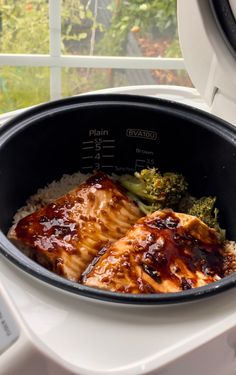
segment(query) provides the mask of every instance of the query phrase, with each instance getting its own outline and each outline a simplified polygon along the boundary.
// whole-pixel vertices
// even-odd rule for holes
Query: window
[[[191,82],[185,70],[178,42],[176,20],[176,0],[42,0],[22,0],[18,3],[14,0],[0,0],[0,113],[63,97],[110,87],[146,84],[173,84],[185,86],[191,86]]]

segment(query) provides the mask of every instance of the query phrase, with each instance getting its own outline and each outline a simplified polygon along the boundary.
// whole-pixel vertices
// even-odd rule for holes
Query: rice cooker
[[[0,291],[0,375],[42,375],[90,375],[107,374],[132,375],[151,374],[155,375],[194,374],[234,375],[236,371],[236,278],[234,274],[209,286],[171,296],[138,297],[124,296],[83,288],[59,277],[27,258],[7,240],[6,235],[13,213],[35,189],[49,182],[48,178],[57,179],[64,172],[73,173],[76,169],[75,152],[80,160],[80,170],[84,172],[100,167],[108,172],[128,172],[160,162],[166,168],[183,166],[184,172],[190,179],[197,192],[216,192],[222,212],[228,212],[222,220],[232,238],[236,241],[236,232],[234,228],[235,206],[234,200],[236,167],[236,108],[235,99],[236,77],[235,73],[236,33],[236,0],[178,0],[178,10],[180,39],[187,69],[198,92],[194,89],[156,86],[128,87],[106,90],[95,95],[87,95],[46,104],[24,111],[3,125],[0,130]],[[86,154],[88,147],[94,147],[97,141],[106,154],[97,160],[93,154]],[[168,158],[165,152],[169,146]]]

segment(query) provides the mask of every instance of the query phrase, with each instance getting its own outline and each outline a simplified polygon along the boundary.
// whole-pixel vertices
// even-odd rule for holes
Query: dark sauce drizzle
[[[177,285],[183,290],[194,288],[197,281],[196,271],[201,271],[206,277],[207,281],[212,282],[215,275],[221,278],[224,276],[223,263],[223,257],[220,252],[221,244],[216,242],[213,244],[206,243],[198,240],[185,231],[183,227],[179,226],[179,219],[175,216],[174,212],[169,212],[163,217],[150,220],[145,220],[143,224],[152,233],[148,237],[145,244],[144,255],[142,262],[142,269],[157,282],[160,283],[165,279],[169,279]],[[178,259],[185,264],[185,266],[195,275],[190,279],[183,277],[176,277],[181,270],[178,266]],[[162,238],[162,244],[158,244]],[[172,267],[175,268],[174,273]]]
[[[78,232],[77,223],[68,216],[68,212],[71,208],[71,203],[65,200],[62,204],[56,204],[52,203],[45,207],[40,211],[31,215],[26,216],[25,218],[21,219],[15,229],[17,237],[21,239],[26,243],[35,248],[39,242],[43,241],[45,250],[55,252],[61,248],[62,248],[66,241],[68,245],[65,250],[72,253],[76,250],[71,246],[69,246],[70,241],[78,236]]]

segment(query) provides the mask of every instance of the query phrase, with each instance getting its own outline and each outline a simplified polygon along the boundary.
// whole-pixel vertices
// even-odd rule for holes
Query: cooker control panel
[[[19,335],[19,328],[12,315],[10,308],[5,300],[3,295],[1,293],[1,289],[0,291],[0,355],[6,350],[18,339]]]

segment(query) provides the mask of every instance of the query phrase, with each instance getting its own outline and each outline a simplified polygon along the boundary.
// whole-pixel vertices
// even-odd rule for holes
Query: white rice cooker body
[[[222,31],[218,20],[212,9],[210,0],[178,0],[178,25],[180,41],[186,68],[195,86],[204,100],[208,105],[212,113],[231,123],[236,124],[236,56],[230,47]],[[229,5],[231,8],[232,16],[236,16],[236,0],[229,0]]]
[[[0,286],[0,375],[39,375],[43,374],[48,375],[96,375],[100,374],[133,375],[145,374],[172,375],[176,374],[191,375],[205,374],[210,372],[215,375],[234,375],[236,363],[235,355],[236,341],[236,293],[234,289],[206,300],[177,306],[153,307],[132,307],[85,301],[80,297],[70,296],[27,275],[2,258],[0,264],[0,279],[5,284]],[[236,125],[236,106],[235,102],[236,84],[236,70],[235,59],[226,45],[213,14],[208,0],[178,0],[178,11],[179,33],[186,66],[194,84],[213,113]],[[134,93],[146,93],[140,88],[126,90]],[[232,11],[236,12],[236,1],[231,0]],[[152,95],[152,89],[147,89],[148,95]]]

